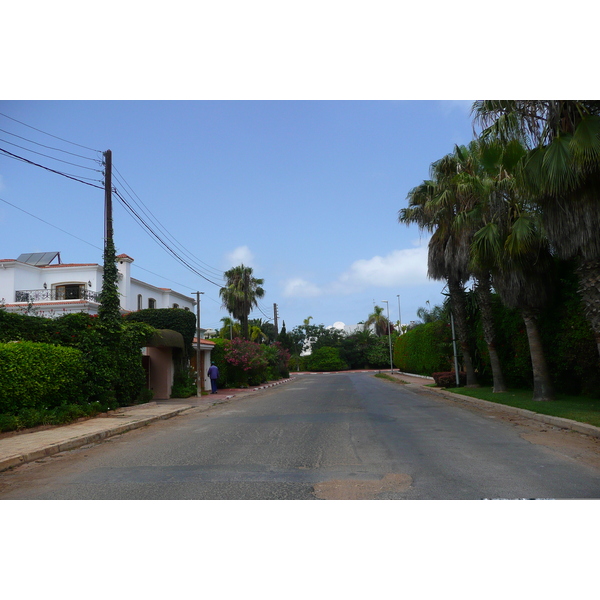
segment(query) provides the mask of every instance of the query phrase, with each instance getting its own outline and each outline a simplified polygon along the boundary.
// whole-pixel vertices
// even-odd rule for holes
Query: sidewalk
[[[120,408],[100,416],[66,425],[55,427],[40,431],[17,433],[0,439],[0,472],[16,466],[89,444],[142,427],[157,421],[171,418],[191,409],[205,411],[214,405],[226,402],[233,398],[240,399],[256,392],[292,381],[291,378],[251,388],[220,390],[218,394],[180,399],[160,400],[137,406]]]
[[[527,418],[556,427],[570,430],[600,439],[600,428],[589,424],[560,417],[542,414],[528,410],[510,406],[504,404],[492,402],[455,393],[445,388],[427,387],[427,390],[442,396],[446,398],[479,407],[479,408],[499,410],[512,414]],[[428,386],[434,383],[433,378],[402,373],[394,372],[393,376],[398,378],[413,387]]]

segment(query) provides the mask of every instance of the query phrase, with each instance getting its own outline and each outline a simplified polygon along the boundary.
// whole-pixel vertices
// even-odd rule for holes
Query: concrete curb
[[[55,437],[60,437],[60,433],[65,433],[64,438],[59,441],[52,442],[36,441],[31,439],[30,444],[31,448],[9,452],[0,457],[0,472],[17,466],[100,441],[136,429],[143,427],[157,421],[169,419],[189,410],[197,410],[204,412],[215,406],[233,398],[242,398],[257,391],[277,386],[294,380],[294,377],[229,395],[217,402],[198,405],[188,403],[187,399],[174,399],[179,405],[171,407],[154,401],[142,405],[120,408],[110,412],[104,416],[96,417],[85,422],[97,424],[105,420],[122,419],[128,421],[119,424],[109,425],[105,428],[99,427],[97,431],[76,435],[67,428],[77,424],[72,424],[47,431],[54,432]],[[153,410],[161,410],[161,406],[165,409],[159,414],[135,417],[136,411]],[[15,440],[24,440],[15,435]],[[36,435],[31,433],[22,435]]]
[[[34,461],[89,444],[139,428],[160,420],[165,420],[173,417],[195,407],[187,406],[183,406],[169,411],[162,414],[148,417],[144,417],[119,425],[93,433],[85,434],[66,439],[62,441],[47,445],[42,445],[27,452],[17,453],[8,456],[0,457],[0,472],[19,465]]]
[[[564,429],[571,430],[600,439],[600,428],[593,425],[564,418],[541,414],[528,410],[467,396],[451,392],[443,388],[423,387],[413,383],[418,388],[420,387],[426,391],[432,391],[438,394],[446,396],[449,399],[455,399],[485,408],[493,408],[498,409],[543,423]]]

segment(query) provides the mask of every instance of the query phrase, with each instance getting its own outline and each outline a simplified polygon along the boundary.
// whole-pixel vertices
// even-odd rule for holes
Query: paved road
[[[97,444],[0,474],[0,499],[374,499],[600,498],[600,469],[523,438],[523,430],[510,423],[377,378],[368,373],[300,376],[290,384],[198,413],[192,412]]]

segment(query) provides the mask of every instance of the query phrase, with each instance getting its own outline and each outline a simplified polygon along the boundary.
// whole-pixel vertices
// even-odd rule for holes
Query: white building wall
[[[102,290],[103,269],[101,265],[53,265],[45,267],[38,267],[15,261],[0,261],[0,302],[3,298],[6,305],[15,303],[15,292],[22,290],[43,290],[45,283],[48,290],[60,284],[76,284],[85,285],[87,290],[98,293]],[[128,311],[138,311],[138,295],[142,296],[141,309],[149,308],[148,302],[151,297],[156,301],[156,308],[171,308],[175,304],[184,309],[194,310],[195,304],[194,299],[174,291],[154,286],[136,279],[132,279],[130,275],[132,259],[126,256],[120,256],[116,258],[119,274],[118,285],[121,309]],[[72,305],[72,311],[78,312],[83,309],[81,303],[68,302],[60,304],[60,312],[71,312],[68,307]],[[88,307],[91,312],[96,313],[96,307]],[[11,307],[10,310],[22,310],[18,307]],[[43,310],[50,310],[46,306]]]

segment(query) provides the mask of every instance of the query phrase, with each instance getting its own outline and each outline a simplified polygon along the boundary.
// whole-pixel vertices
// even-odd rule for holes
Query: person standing
[[[217,382],[219,375],[219,371],[217,366],[212,362],[207,374],[210,379],[211,383],[211,390],[212,388],[211,394],[217,394]]]

